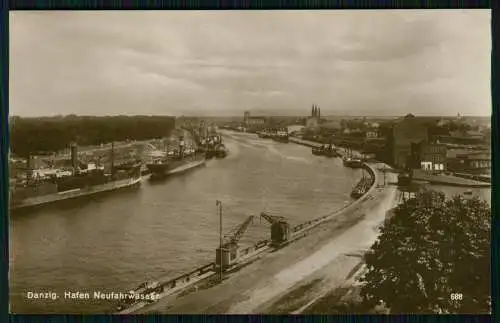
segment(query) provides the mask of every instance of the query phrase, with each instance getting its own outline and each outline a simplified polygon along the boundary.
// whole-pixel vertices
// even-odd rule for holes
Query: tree
[[[64,117],[20,118],[11,118],[10,133],[10,140],[13,153],[24,158],[34,153],[58,151],[68,147],[69,143],[74,141],[81,145],[96,145],[113,141],[132,140],[141,140],[168,136],[175,126],[175,118],[162,116],[127,116],[93,117],[69,115]]]
[[[373,307],[382,302],[393,313],[489,313],[491,305],[490,278],[490,245],[491,209],[486,202],[477,198],[465,199],[459,195],[447,201],[444,194],[430,190],[421,192],[415,197],[400,205],[395,210],[395,216],[391,218],[381,232],[379,239],[365,256],[365,260],[368,270],[362,279],[364,284],[361,291],[364,304]],[[463,298],[459,300],[452,299],[451,294],[461,294]]]

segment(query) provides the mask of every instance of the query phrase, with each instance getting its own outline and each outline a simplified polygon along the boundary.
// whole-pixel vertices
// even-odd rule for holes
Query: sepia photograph
[[[10,11],[9,16],[9,176],[9,307],[12,314],[466,314],[491,314],[491,31],[491,9],[450,10],[132,11]]]

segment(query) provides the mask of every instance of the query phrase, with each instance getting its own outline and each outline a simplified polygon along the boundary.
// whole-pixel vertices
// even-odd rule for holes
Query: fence
[[[165,289],[171,289],[176,287],[180,285],[189,283],[190,281],[211,271],[215,273],[215,263],[210,263],[197,268],[193,270],[188,273],[183,274],[164,283],[162,283]]]

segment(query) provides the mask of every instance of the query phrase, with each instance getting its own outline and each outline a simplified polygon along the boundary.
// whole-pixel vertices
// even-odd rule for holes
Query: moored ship
[[[220,134],[214,133],[201,140],[201,144],[204,148],[206,158],[209,159],[216,157],[222,157],[220,151],[218,154],[217,149],[221,149],[225,147],[222,142],[222,137]],[[217,148],[221,145],[223,145],[219,148]]]
[[[154,156],[151,162],[146,164],[148,169],[151,174],[152,178],[159,178],[189,170],[201,166],[206,163],[205,153],[197,151],[193,149],[186,149],[183,138],[180,138],[179,147],[177,151],[168,152]]]
[[[289,139],[289,135],[287,130],[285,129],[278,129],[280,130],[276,130],[273,136],[273,139],[276,141],[284,143],[288,143]]]
[[[343,164],[345,167],[356,168],[361,168],[363,164],[362,160],[360,159],[348,157],[344,157],[343,160]]]
[[[71,148],[71,168],[48,169],[43,172],[35,170],[28,169],[25,180],[12,184],[10,192],[10,204],[11,210],[16,210],[53,203],[65,200],[107,192],[138,185],[141,183],[141,171],[140,173],[141,162],[137,161],[116,166],[113,165],[113,155],[112,158],[110,172],[105,172],[104,167],[93,163],[84,164],[78,161],[77,156],[77,148],[74,144]]]
[[[326,145],[318,147],[313,147],[312,149],[312,153],[313,155],[317,155],[329,157],[339,157],[340,155],[335,147],[331,144],[330,145]]]
[[[355,158],[353,155],[351,150],[349,148],[346,155],[346,156],[343,157],[343,164],[345,167],[356,168],[361,168],[363,165],[363,160],[359,158]]]

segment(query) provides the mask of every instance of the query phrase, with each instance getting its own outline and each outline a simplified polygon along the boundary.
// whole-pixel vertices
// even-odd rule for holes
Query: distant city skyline
[[[101,115],[243,116],[244,111],[250,111],[253,115],[304,116],[309,114],[312,103],[319,106],[323,116],[400,116],[408,113],[430,116],[486,116],[491,114],[490,76],[491,58],[490,10],[421,10],[305,11],[137,11],[10,12],[10,115],[24,116],[77,115]]]

